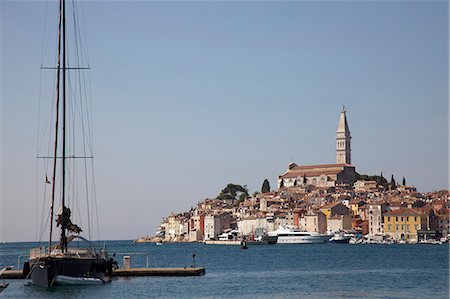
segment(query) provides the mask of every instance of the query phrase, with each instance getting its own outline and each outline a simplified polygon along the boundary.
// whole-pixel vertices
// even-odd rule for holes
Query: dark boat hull
[[[348,244],[350,240],[350,238],[346,238],[342,239],[338,239],[330,241],[331,243],[335,243]]]
[[[103,279],[107,269],[105,260],[94,258],[88,258],[46,257],[38,260],[32,263],[30,276],[33,284],[46,287],[50,287],[54,284],[56,275],[61,275],[73,277],[94,277]]]
[[[272,245],[277,243],[278,237],[279,236],[272,236],[264,235],[262,240],[267,242]]]

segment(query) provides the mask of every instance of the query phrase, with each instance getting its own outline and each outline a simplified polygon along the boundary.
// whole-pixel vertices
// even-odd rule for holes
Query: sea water
[[[131,256],[131,267],[160,267],[192,267],[195,261],[195,267],[206,267],[206,275],[198,277],[114,277],[111,283],[95,286],[57,286],[49,289],[32,285],[26,280],[4,280],[11,284],[0,296],[6,298],[189,298],[449,298],[449,245],[385,245],[317,244],[286,244],[249,246],[249,250],[242,250],[239,246],[178,243],[168,243],[158,246],[153,243],[134,243],[130,241],[107,241],[103,243],[110,254],[115,253],[119,264],[123,264],[123,255]],[[8,243],[0,245],[0,266],[13,265],[17,268],[18,256],[28,254],[29,249],[38,245],[37,243]],[[21,257],[21,263],[27,258]]]

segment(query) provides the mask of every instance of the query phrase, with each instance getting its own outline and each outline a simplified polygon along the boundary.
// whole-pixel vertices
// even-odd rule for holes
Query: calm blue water
[[[97,286],[43,288],[30,285],[24,280],[7,280],[11,284],[0,296],[6,298],[136,298],[140,297],[153,298],[308,298],[449,298],[449,245],[356,245],[340,244],[280,245],[254,246],[242,251],[239,246],[226,246],[195,244],[166,244],[159,246],[149,243],[133,243],[129,241],[109,241],[105,243],[110,253],[144,252],[148,254],[149,267],[190,267],[192,263],[192,254],[196,253],[196,266],[206,267],[206,275],[199,277],[152,277],[116,278],[109,284]],[[9,243],[0,245],[0,265],[17,265],[17,255],[28,254],[28,249],[35,246],[35,243]],[[132,255],[132,267],[146,266],[147,260],[145,255]],[[122,262],[122,256],[116,257]]]

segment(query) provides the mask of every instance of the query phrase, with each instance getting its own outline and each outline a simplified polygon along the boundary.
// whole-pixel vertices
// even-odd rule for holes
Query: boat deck
[[[120,268],[113,271],[113,277],[122,277],[145,276],[200,276],[205,275],[205,268],[132,268],[126,269]],[[5,279],[25,279],[22,270],[6,270],[2,276]]]

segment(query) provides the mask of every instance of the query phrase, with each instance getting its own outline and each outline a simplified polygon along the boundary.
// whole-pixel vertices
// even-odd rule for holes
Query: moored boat
[[[88,202],[94,195],[93,166],[86,161],[93,158],[91,153],[86,144],[87,135],[90,130],[86,118],[77,118],[68,111],[70,107],[82,110],[88,105],[82,103],[87,100],[80,93],[72,94],[73,90],[84,90],[78,84],[85,82],[80,70],[89,69],[80,65],[69,65],[68,61],[72,61],[68,54],[80,55],[78,46],[74,45],[73,53],[66,49],[69,42],[66,23],[66,10],[66,0],[59,0],[56,66],[44,68],[55,70],[56,88],[54,104],[54,134],[49,133],[49,145],[52,138],[54,145],[47,156],[37,157],[44,159],[51,159],[53,166],[48,161],[45,167],[52,170],[48,177],[46,172],[43,186],[49,186],[50,191],[44,187],[44,200],[50,200],[50,210],[46,221],[49,231],[48,247],[31,248],[29,260],[24,264],[24,275],[31,278],[33,284],[50,287],[57,283],[70,284],[103,283],[105,275],[112,273],[112,267],[117,264],[113,260],[109,259],[105,249],[101,250],[94,248],[94,244],[81,236],[82,228],[72,222],[72,213],[71,208],[77,208],[77,219],[81,220],[82,216],[86,217],[88,230],[90,237],[93,204]],[[75,38],[79,38],[77,31],[76,6],[72,4],[73,27]],[[80,79],[75,82],[68,82],[68,70],[77,71]],[[74,171],[75,159],[85,162],[83,171],[78,174]],[[80,200],[87,201],[86,210],[81,211]],[[52,242],[53,235],[57,228],[59,237],[57,242]],[[84,182],[82,187],[77,184],[78,180]],[[87,111],[79,111],[83,115],[87,115]],[[70,88],[65,86],[69,84],[76,84]],[[71,243],[78,245],[70,247]]]
[[[344,232],[338,232],[340,233],[335,233],[329,240],[329,242],[334,243],[343,243],[348,244],[350,241],[352,237],[352,235],[343,233]]]
[[[317,244],[329,242],[328,241],[330,237],[328,235],[320,234],[316,232],[306,232],[299,230],[295,229],[291,229],[280,227],[279,229],[274,231],[268,232],[268,236],[277,236],[277,244]]]

